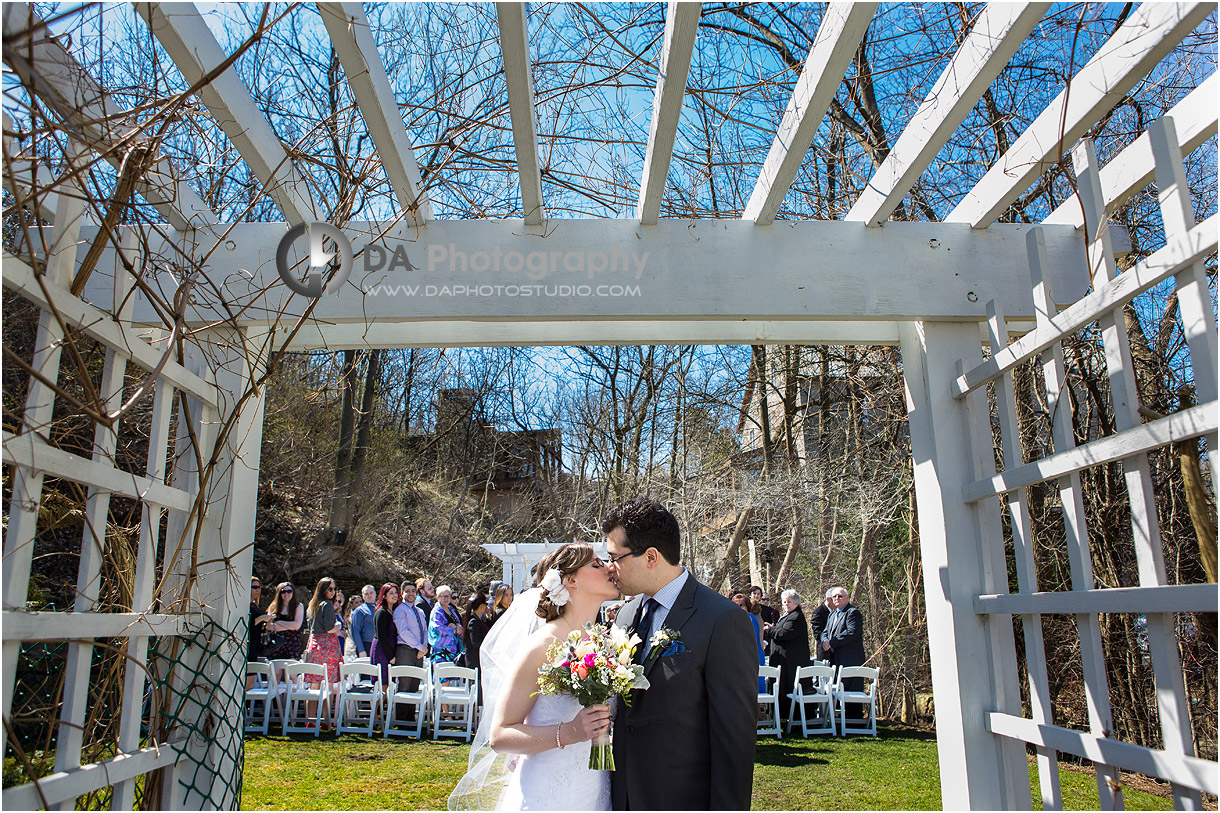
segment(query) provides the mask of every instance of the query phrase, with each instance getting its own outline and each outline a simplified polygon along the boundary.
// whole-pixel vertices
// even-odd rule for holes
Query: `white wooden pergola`
[[[117,754],[103,763],[81,764],[81,726],[95,638],[129,638],[135,660],[146,657],[149,637],[186,636],[203,618],[234,631],[245,623],[262,421],[262,394],[246,388],[272,349],[640,343],[895,343],[902,349],[912,439],[944,807],[1022,810],[1031,806],[1025,746],[1036,747],[1043,806],[1060,808],[1058,753],[1094,762],[1101,808],[1122,807],[1118,771],[1136,771],[1170,781],[1177,807],[1198,809],[1201,792],[1218,793],[1217,764],[1195,756],[1172,613],[1217,609],[1216,584],[1168,584],[1146,453],[1166,444],[1201,437],[1216,448],[1217,329],[1203,262],[1218,246],[1215,216],[1197,224],[1185,180],[1182,158],[1217,133],[1216,79],[1213,75],[1104,167],[1085,134],[1216,8],[1208,3],[1143,3],[940,223],[890,222],[888,218],[1050,7],[1050,3],[989,3],[854,206],[841,221],[776,221],[776,217],[878,3],[830,4],[749,201],[739,221],[674,221],[659,216],[700,16],[699,4],[669,4],[645,165],[634,219],[551,219],[543,199],[524,5],[496,6],[523,206],[519,220],[436,220],[362,4],[317,3],[403,216],[344,227],[358,255],[371,244],[405,251],[418,272],[356,272],[338,295],[315,301],[293,294],[278,281],[274,253],[289,227],[317,220],[319,208],[264,114],[232,67],[201,88],[197,96],[284,214],[286,223],[222,223],[163,155],[136,187],[168,224],[145,252],[133,240],[104,250],[82,299],[67,291],[82,254],[97,232],[75,194],[30,198],[55,226],[44,268],[5,255],[2,284],[43,309],[32,368],[54,382],[66,331],[82,331],[108,348],[102,388],[117,408],[125,361],[141,366],[156,379],[153,433],[145,476],[119,471],[110,459],[118,427],[98,427],[92,459],[58,450],[45,438],[56,396],[43,379],[32,378],[22,431],[2,438],[14,484],[3,557],[3,712],[8,719],[21,643],[70,640],[54,773],[40,781],[3,790],[5,808],[72,807],[77,795],[113,785],[115,808],[130,807],[138,777],[163,771],[162,808],[233,806],[222,780],[201,789],[185,780],[189,765],[208,765],[221,778],[238,770],[213,743],[181,732],[153,745],[140,741],[140,708],[146,676],[129,668]],[[88,530],[82,540],[78,596],[71,613],[25,611],[43,480],[48,475],[87,487],[89,527],[104,527],[110,495],[127,495],[144,506],[132,613],[98,613],[99,546]],[[100,124],[122,116],[67,49],[34,21],[30,5],[4,7],[5,61],[24,86],[70,124],[74,149],[114,155],[114,131]],[[1141,419],[1121,307],[1151,287],[1173,277],[1191,350],[1199,406],[1152,422]],[[1114,739],[1098,617],[1113,612],[1146,614],[1164,747],[1153,749]],[[1137,587],[1101,588],[1093,578],[1078,472],[1121,459],[1141,580]],[[1066,397],[1061,341],[1094,320],[1102,325],[1119,432],[1075,449]],[[183,365],[167,358],[158,315],[145,295],[127,296],[145,258],[159,254],[204,261],[216,290],[195,289],[187,325],[198,329]],[[1089,713],[1086,731],[1053,725],[1040,620],[1041,613],[1073,614],[1079,631]],[[190,85],[214,71],[227,57],[194,5],[137,5],[137,11]],[[1023,488],[1037,482],[1055,482],[1063,502],[1073,590],[1040,592]],[[1155,181],[1165,227],[1165,247],[1119,274],[1108,213]],[[1054,422],[1055,453],[1035,460],[1021,456],[1011,372],[1040,354]],[[1079,194],[1033,227],[995,220],[1067,150],[1078,176]],[[194,559],[166,546],[167,599],[150,606],[161,519],[167,513],[167,543],[195,534]],[[19,199],[45,184],[45,168],[15,160],[4,180]],[[218,464],[203,478],[190,454],[166,463],[170,419],[177,408],[180,445]],[[1012,617],[1021,620],[1032,714],[1023,716]],[[1001,421],[1004,470],[996,472],[986,387],[994,383]],[[1001,516],[1009,511],[1019,589],[1009,592]],[[371,295],[373,286],[417,283],[451,295]],[[199,702],[195,714],[235,725],[243,710]],[[185,282],[153,268],[140,277],[170,295]],[[530,285],[589,287],[592,295],[521,294]],[[303,328],[286,336],[281,328],[312,307]],[[530,262],[545,262],[546,279],[529,277]]]
[[[483,544],[482,547],[503,563],[502,582],[511,586],[515,595],[533,586],[533,569],[545,555],[563,544],[559,542],[553,543],[546,542],[541,543],[500,542]],[[591,543],[596,554],[604,559],[607,555],[605,542]]]

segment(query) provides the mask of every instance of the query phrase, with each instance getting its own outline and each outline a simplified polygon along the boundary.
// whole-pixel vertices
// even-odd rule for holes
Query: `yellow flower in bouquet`
[[[575,630],[566,638],[553,642],[548,648],[546,658],[539,670],[538,694],[570,694],[584,706],[609,702],[611,696],[618,696],[629,705],[631,690],[648,688],[649,684],[643,673],[643,667],[632,662],[635,650],[642,642],[638,635],[630,635],[622,628],[593,624],[582,630]],[[614,770],[609,734],[592,742],[589,767],[594,770]]]

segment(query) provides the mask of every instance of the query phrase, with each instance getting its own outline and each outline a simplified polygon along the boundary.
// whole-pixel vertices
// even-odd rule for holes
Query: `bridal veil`
[[[493,810],[506,787],[519,756],[495,752],[490,745],[490,731],[495,708],[512,668],[521,655],[525,641],[546,622],[535,613],[542,591],[535,587],[519,595],[492,627],[480,650],[480,679],[483,689],[483,713],[470,749],[468,770],[449,797],[448,809],[453,811],[476,810]]]

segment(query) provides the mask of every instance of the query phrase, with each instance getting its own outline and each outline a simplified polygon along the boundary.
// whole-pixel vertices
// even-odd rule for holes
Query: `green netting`
[[[145,700],[148,712],[145,716],[158,741],[187,734],[188,744],[175,772],[184,789],[182,805],[187,808],[232,809],[240,808],[244,746],[242,726],[244,707],[246,635],[247,620],[243,617],[235,630],[228,630],[209,620],[190,636],[150,639],[148,665],[153,677]],[[137,809],[158,808],[155,798],[144,804],[141,796],[154,790],[153,783],[143,783],[136,796]]]
[[[243,727],[247,619],[242,615],[233,631],[207,619],[189,635],[149,639],[145,688],[140,709],[123,709],[123,714],[139,712],[141,748],[187,736],[185,751],[174,770],[135,778],[134,809],[161,809],[163,781],[172,776],[181,786],[180,801],[185,808],[234,809],[240,808],[244,748]],[[53,769],[67,642],[24,643],[19,652],[3,784],[9,787],[48,775]],[[144,669],[125,660],[126,642],[99,639],[93,653],[90,687],[91,712],[81,756],[85,762],[108,759],[116,753],[122,672],[102,672],[102,667],[116,660],[129,669]],[[77,809],[109,809],[113,799],[112,787],[105,787],[77,798]],[[18,760],[13,745],[20,749],[24,758]]]
[[[19,652],[11,707],[10,732],[19,747],[27,754],[36,754],[54,747],[54,726],[48,724],[48,720],[53,720],[61,691],[68,644],[63,642],[22,642]],[[11,753],[13,743],[6,742],[6,756]],[[20,781],[29,781],[24,776]]]

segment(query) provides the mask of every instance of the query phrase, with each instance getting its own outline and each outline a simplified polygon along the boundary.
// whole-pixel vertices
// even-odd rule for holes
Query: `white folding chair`
[[[841,667],[834,687],[835,701],[839,716],[839,735],[856,734],[868,734],[877,737],[875,698],[879,669],[872,667],[857,666],[855,667]],[[846,707],[847,703],[867,705],[867,715],[864,721],[849,720],[846,715]],[[844,688],[845,681],[852,678],[863,678],[868,683],[866,691],[849,691]]]
[[[421,740],[425,721],[430,713],[431,685],[427,668],[418,666],[403,665],[390,667],[386,699],[387,703],[382,735],[411,736]],[[415,713],[415,722],[398,718],[398,709],[404,706],[413,706]],[[404,679],[414,679],[419,682],[414,691],[399,690],[398,685]],[[405,727],[399,728],[400,722]]]
[[[245,702],[245,721],[244,732],[252,733],[268,734],[270,729],[271,712],[274,707],[278,718],[282,719],[281,707],[284,694],[284,687],[277,679],[272,665],[266,662],[255,661],[247,663],[246,672],[248,679],[253,678],[251,685],[246,689]],[[260,715],[258,704],[262,704]],[[261,724],[253,721],[261,719]]]
[[[274,659],[269,662],[281,694],[280,702],[271,709],[270,723],[278,726],[282,726],[287,706],[286,702],[287,686],[284,669],[288,664],[300,662],[293,659]]]
[[[766,690],[758,693],[757,700],[760,711],[760,717],[757,724],[757,735],[769,735],[773,734],[778,738],[782,738],[780,711],[780,690],[779,683],[781,671],[779,667],[767,666],[759,666],[759,678],[764,679]]]
[[[431,691],[433,740],[445,736],[464,738],[468,743],[472,737],[476,723],[478,696],[478,675],[477,670],[446,663],[436,663],[433,668],[433,682]]]
[[[330,705],[330,694],[325,665],[312,663],[294,662],[284,666],[285,680],[287,685],[286,708],[283,725],[283,733],[313,733],[315,737],[319,735],[323,719],[323,707]],[[299,714],[302,721],[298,722],[298,710],[308,709],[297,705],[312,702],[318,703],[312,722],[305,710]],[[309,676],[321,677],[320,683],[310,683]]]
[[[787,695],[790,700],[788,732],[797,724],[797,714],[799,710],[801,736],[806,738],[811,734],[822,734],[827,733],[834,736],[836,732],[833,712],[834,702],[831,690],[834,677],[834,667],[823,665],[811,665],[798,668],[795,675],[793,690]],[[810,705],[814,713],[810,713]]]
[[[379,666],[359,662],[340,664],[340,691],[337,706],[336,728],[338,733],[364,733],[372,737],[385,698]]]
[[[295,659],[274,659],[269,662],[276,674],[277,680],[282,683],[284,682],[284,669],[288,664],[301,662]]]

